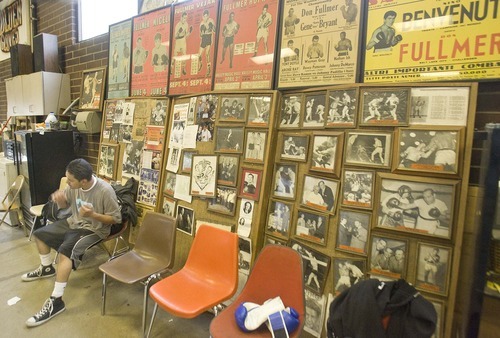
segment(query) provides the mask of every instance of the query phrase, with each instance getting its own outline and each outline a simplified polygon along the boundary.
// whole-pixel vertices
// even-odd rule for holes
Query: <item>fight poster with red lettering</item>
[[[358,54],[360,27],[363,7],[360,0],[323,1],[311,0],[285,0],[282,13],[280,50],[278,87],[283,88],[355,83],[358,69]]]
[[[220,21],[220,26],[218,40],[217,61],[214,90],[240,89],[271,89],[273,82],[276,37],[278,16],[278,0],[223,0]]]
[[[166,7],[159,10],[151,12],[133,18],[132,49],[131,80],[131,85],[130,96],[166,96],[168,88],[169,53],[170,39],[170,23],[171,7]]]
[[[450,80],[458,81],[462,80],[493,79],[500,77],[500,26],[498,22],[500,8],[497,1],[456,0],[452,1],[434,0],[418,0],[414,1],[398,0],[369,0],[365,51],[364,82],[420,82]]]
[[[217,24],[218,2],[215,0],[194,0],[196,1],[183,2],[174,6],[172,45],[172,59],[169,86],[169,94],[173,95],[202,92],[210,91],[212,88],[212,77],[215,66],[214,60],[215,54],[215,36]]]

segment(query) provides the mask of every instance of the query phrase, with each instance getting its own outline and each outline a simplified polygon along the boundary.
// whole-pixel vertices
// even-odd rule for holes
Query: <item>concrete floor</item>
[[[109,279],[107,291],[106,316],[100,316],[102,275],[98,267],[108,259],[106,251],[98,245],[88,251],[79,269],[71,274],[63,299],[66,305],[65,311],[39,327],[26,328],[25,321],[40,310],[44,302],[52,292],[55,277],[29,282],[22,282],[20,277],[24,273],[32,270],[39,265],[39,257],[34,242],[29,242],[22,229],[5,225],[0,225],[0,337],[35,337],[40,338],[69,337],[74,338],[105,337],[141,337],[141,319],[143,295],[143,285],[139,283],[134,285],[123,284]],[[194,319],[187,320],[174,317],[159,309],[150,337],[209,337],[209,325],[214,315],[205,313]],[[12,306],[7,305],[8,300],[16,296],[22,299]],[[153,304],[149,301],[148,321],[152,312]]]

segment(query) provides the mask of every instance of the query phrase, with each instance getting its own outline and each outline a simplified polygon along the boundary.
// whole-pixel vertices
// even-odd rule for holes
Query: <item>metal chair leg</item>
[[[152,327],[154,322],[158,307],[158,305],[155,301],[155,303],[151,319],[150,323],[146,337],[147,338],[149,338]]]
[[[34,231],[34,227],[38,219],[38,216],[35,216],[33,224],[33,226],[31,227],[28,239],[30,242]]]
[[[147,313],[148,299],[150,284],[153,279],[159,279],[160,275],[158,274],[153,274],[155,275],[151,275],[148,279],[143,282],[144,286],[144,295],[143,304],[142,325],[142,330],[144,336],[146,329],[146,321]]]
[[[107,274],[103,273],[102,288],[102,297],[101,301],[102,301],[101,311],[101,315],[105,315],[105,311],[106,295],[106,279],[107,281],[106,275]]]

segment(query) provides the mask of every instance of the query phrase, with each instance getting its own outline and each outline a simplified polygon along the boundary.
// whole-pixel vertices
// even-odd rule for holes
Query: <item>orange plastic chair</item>
[[[197,232],[184,267],[172,275],[160,281],[151,287],[149,293],[155,304],[147,335],[149,337],[159,305],[164,310],[176,316],[184,318],[193,318],[213,307],[217,316],[217,305],[232,297],[237,290],[238,280],[238,238],[236,234],[206,225],[201,225]]]
[[[264,337],[268,338],[273,336],[266,325],[262,325],[259,329],[246,333],[240,330],[235,321],[234,313],[237,307],[244,302],[251,302],[259,304],[263,304],[268,299],[280,296],[285,306],[293,307],[299,314],[299,319],[300,323],[298,328],[290,334],[290,337],[299,337],[303,328],[305,316],[305,309],[302,260],[299,254],[294,250],[288,247],[277,245],[268,245],[263,248],[258,257],[243,289],[234,302],[221,312],[219,316],[215,317],[212,321],[210,327],[210,333],[212,338],[259,337]]]
[[[160,274],[170,269],[174,265],[176,229],[176,222],[175,218],[162,214],[154,212],[148,212],[144,217],[142,224],[139,230],[136,242],[134,248],[130,251],[120,256],[101,265],[99,268],[103,273],[102,298],[101,314],[105,315],[106,295],[106,284],[107,276],[126,284],[133,284],[137,282],[144,284],[144,294],[142,320],[142,332],[145,333],[145,327],[147,306],[149,285],[152,280],[160,278]]]

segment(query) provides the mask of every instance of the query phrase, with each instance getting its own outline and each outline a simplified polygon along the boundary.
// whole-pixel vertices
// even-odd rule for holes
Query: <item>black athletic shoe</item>
[[[61,297],[55,298],[50,296],[45,302],[42,308],[38,313],[31,317],[25,322],[28,327],[33,327],[38,326],[42,324],[51,319],[65,310],[65,305]]]
[[[52,265],[47,266],[43,266],[41,264],[38,268],[33,271],[27,273],[22,275],[21,277],[23,281],[31,281],[43,278],[47,278],[55,275],[56,274],[56,270],[55,269]]]

